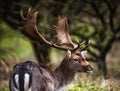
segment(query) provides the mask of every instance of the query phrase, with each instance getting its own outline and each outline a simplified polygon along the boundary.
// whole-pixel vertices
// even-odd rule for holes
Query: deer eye
[[[78,59],[74,59],[75,62],[79,62],[80,63]]]

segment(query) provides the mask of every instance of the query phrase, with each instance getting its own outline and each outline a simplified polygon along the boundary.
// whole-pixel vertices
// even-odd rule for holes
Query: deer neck
[[[58,88],[61,88],[66,86],[74,79],[75,73],[76,72],[74,72],[70,69],[68,67],[66,62],[68,61],[64,60],[63,60],[61,64],[56,68],[55,73],[59,84]]]

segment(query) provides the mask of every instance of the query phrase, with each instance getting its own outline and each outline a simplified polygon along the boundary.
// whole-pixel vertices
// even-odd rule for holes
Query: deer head
[[[68,50],[66,57],[67,64],[70,70],[72,70],[74,72],[92,72],[93,71],[93,67],[88,63],[85,57],[86,51],[85,51],[80,52],[80,50],[76,50],[71,52],[71,51]]]

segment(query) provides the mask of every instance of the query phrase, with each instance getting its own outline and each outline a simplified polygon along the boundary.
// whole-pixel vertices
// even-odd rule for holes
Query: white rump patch
[[[17,74],[14,76],[15,82],[16,84],[19,89],[19,74]],[[16,89],[17,89],[17,88],[16,87]]]
[[[28,90],[28,91],[32,91],[31,88],[31,86]]]
[[[14,90],[12,91],[18,91],[20,90],[14,87]]]
[[[24,87],[25,91],[31,91],[31,88],[29,89],[30,75],[27,73],[25,73],[24,78]]]

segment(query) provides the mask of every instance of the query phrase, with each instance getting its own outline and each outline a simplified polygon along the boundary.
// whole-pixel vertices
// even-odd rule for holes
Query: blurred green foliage
[[[5,88],[1,88],[0,91],[10,91],[8,87],[3,87]]]
[[[92,83],[88,83],[81,86],[79,83],[79,86],[70,85],[70,88],[69,86],[68,90],[65,91],[108,91],[106,89],[98,85]]]
[[[1,27],[0,28],[1,33],[0,46],[0,59],[5,59],[5,60],[7,59],[7,55],[10,54],[18,57],[19,58],[23,58],[27,56],[28,56],[33,53],[31,44],[30,43],[28,39],[29,38],[24,37],[20,32],[21,31],[16,31],[5,23],[6,22],[1,21],[0,24]]]

